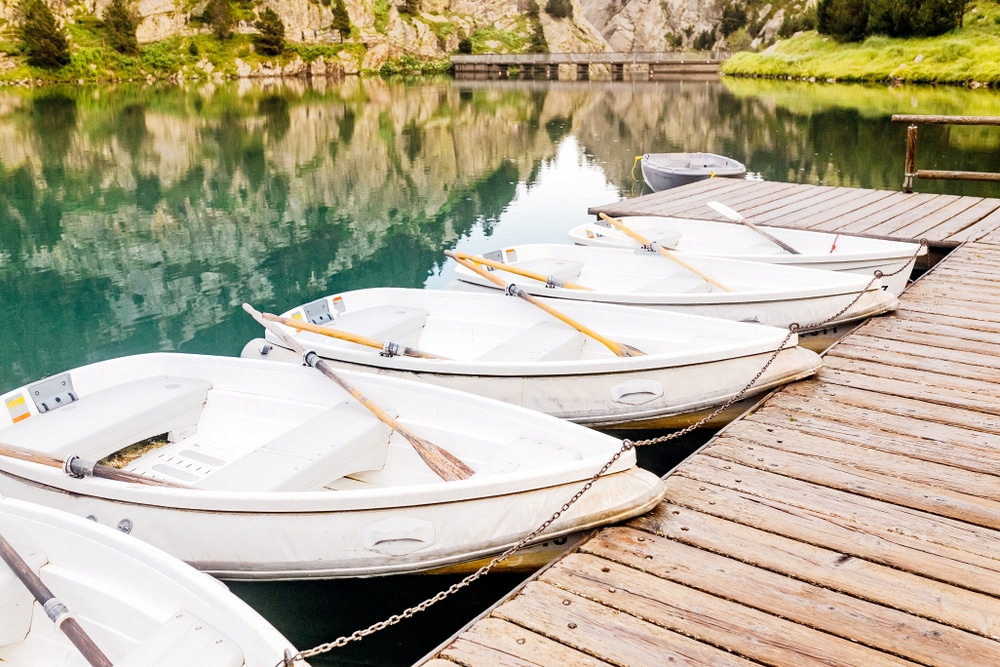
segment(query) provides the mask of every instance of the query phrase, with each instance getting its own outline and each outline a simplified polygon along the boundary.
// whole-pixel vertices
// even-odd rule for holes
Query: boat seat
[[[262,446],[206,475],[192,484],[195,488],[224,491],[305,491],[320,490],[331,481],[357,472],[382,469],[386,460],[391,429],[354,400],[339,404],[296,426]],[[154,466],[156,473],[165,473],[161,466]]]
[[[388,341],[410,345],[416,345],[429,313],[426,309],[405,306],[387,305],[378,306],[345,312],[325,326],[383,342]]]
[[[707,293],[712,291],[712,286],[708,281],[693,275],[682,275],[678,274],[667,278],[659,278],[641,285],[633,291],[639,293],[667,294],[688,294]]]
[[[0,561],[0,646],[17,643],[26,638],[31,626],[33,611],[34,597],[17,575],[6,563]],[[41,567],[47,562],[47,558],[39,552],[19,549],[19,553],[33,573],[38,574]]]
[[[153,376],[127,382],[94,392],[50,411],[32,416],[3,430],[3,442],[8,445],[41,451],[59,458],[75,455],[85,459],[98,460],[126,446],[163,433],[172,433],[171,439],[187,436],[196,428],[211,385],[208,380],[171,376]]]
[[[571,282],[578,279],[584,265],[581,261],[552,258],[540,258],[513,262],[511,266],[541,274],[548,277]]]
[[[585,335],[570,326],[560,322],[552,322],[544,321],[527,328],[496,346],[477,358],[477,361],[499,362],[552,361],[578,359],[585,340]]]
[[[171,619],[157,628],[155,632],[127,654],[120,660],[115,661],[115,667],[175,667],[180,664],[189,667],[242,667],[245,662],[243,652],[238,644],[223,633],[190,612],[182,609],[175,613]]]

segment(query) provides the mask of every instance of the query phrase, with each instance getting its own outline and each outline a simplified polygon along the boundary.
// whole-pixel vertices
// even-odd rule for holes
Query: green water
[[[75,366],[115,356],[159,350],[234,355],[260,330],[238,307],[243,301],[276,312],[332,292],[374,286],[443,287],[453,275],[443,250],[479,252],[515,242],[564,242],[568,228],[587,220],[587,208],[645,193],[633,158],[644,152],[701,150],[729,155],[745,163],[753,177],[766,180],[900,190],[906,127],[889,121],[892,114],[1000,115],[1000,94],[949,88],[896,88],[725,80],[713,82],[391,82],[352,79],[342,84],[241,83],[0,90],[0,304],[5,344],[0,352],[0,392]],[[365,581],[233,586],[303,649],[358,630],[438,591],[442,581],[422,576]],[[491,577],[460,596],[396,627],[312,662],[317,665],[410,664],[519,582],[519,577]],[[922,127],[916,165],[921,168],[1000,172],[1000,127]],[[997,197],[997,184],[918,180],[917,191]],[[642,464],[662,473],[699,444],[696,438],[669,452],[641,452]]]

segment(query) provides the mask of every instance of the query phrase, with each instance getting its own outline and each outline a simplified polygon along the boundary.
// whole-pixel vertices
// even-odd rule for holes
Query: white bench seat
[[[539,258],[513,262],[511,266],[543,275],[547,277],[566,282],[572,282],[578,280],[584,265],[581,261],[552,258]]]
[[[633,292],[657,294],[688,294],[707,293],[712,291],[712,286],[708,281],[696,276],[677,275],[666,278],[662,278],[651,281],[638,287]]]
[[[405,306],[383,305],[345,312],[325,326],[383,342],[388,341],[412,346],[416,345],[429,313],[426,309]]]
[[[391,429],[358,403],[353,401],[339,404],[300,424],[253,451],[222,466],[193,483],[196,488],[226,491],[314,491],[341,477],[358,472],[381,469],[385,465]],[[182,479],[183,465],[175,460],[178,472],[177,478]],[[160,464],[152,467],[158,474],[168,472]]]
[[[565,323],[547,321],[538,323],[522,331],[491,349],[476,359],[480,361],[500,362],[551,361],[578,359],[585,341],[585,335]]]
[[[242,667],[245,663],[243,651],[237,643],[220,631],[188,611],[179,610],[173,617],[162,625],[149,637],[132,650],[122,659],[115,662],[115,667],[174,667],[181,665],[188,667]]]
[[[85,459],[100,460],[124,447],[154,436],[172,432],[187,434],[195,429],[212,385],[208,380],[171,376],[153,376],[127,382],[91,393],[61,407],[25,419],[5,429],[2,440],[6,445],[42,451],[59,458],[75,455]]]

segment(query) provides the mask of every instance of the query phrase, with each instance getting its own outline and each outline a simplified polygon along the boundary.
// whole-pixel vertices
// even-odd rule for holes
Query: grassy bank
[[[868,82],[899,82],[1000,86],[1000,4],[993,0],[976,0],[967,6],[962,27],[935,38],[892,39],[884,37],[871,37],[860,43],[843,44],[813,31],[802,33],[776,44],[763,52],[739,52],[721,67],[725,75],[742,76]]]

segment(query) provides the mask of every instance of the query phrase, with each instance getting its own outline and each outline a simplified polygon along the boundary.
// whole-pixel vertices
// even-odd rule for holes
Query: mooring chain
[[[368,627],[332,641],[298,653],[294,655],[287,653],[275,667],[292,667],[294,662],[325,653],[375,633],[409,618],[452,595],[487,574],[498,565],[542,533],[565,513],[618,461],[623,454],[632,448],[632,442],[624,440],[620,449],[566,502],[551,516],[536,528],[502,553],[494,557],[487,563],[471,574],[431,597],[419,603]]]
[[[556,521],[592,487],[602,475],[614,465],[625,452],[636,447],[663,443],[683,436],[702,426],[740,400],[766,372],[783,350],[788,342],[802,327],[797,323],[788,325],[788,332],[757,374],[736,394],[708,415],[684,428],[660,437],[634,442],[628,439],[623,439],[621,448],[565,503],[549,518],[515,544],[466,577],[425,600],[366,628],[293,655],[287,650],[284,658],[274,667],[293,667],[295,662],[319,655],[361,639],[414,616],[471,584],[494,569],[498,565],[543,532]],[[913,260],[909,260],[895,271],[889,274],[876,270],[872,278],[847,306],[832,316],[809,327],[818,328],[838,318],[849,310],[869,290],[876,280],[897,275]],[[914,252],[913,261],[919,255],[920,249],[927,245],[927,239],[920,239],[920,247]]]

